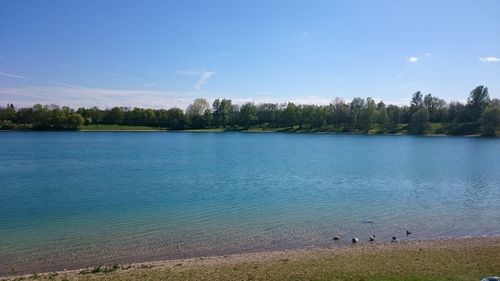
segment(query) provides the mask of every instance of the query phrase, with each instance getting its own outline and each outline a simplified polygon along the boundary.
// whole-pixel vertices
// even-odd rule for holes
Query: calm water
[[[500,235],[500,140],[456,137],[363,136],[316,134],[186,133],[151,133],[58,132],[50,133],[0,132],[0,274],[69,268],[106,263],[148,260],[322,245],[333,245],[332,236],[338,233],[348,238],[358,235],[364,243],[369,235],[376,234],[379,241],[388,241],[393,234],[405,239],[428,239],[446,237]],[[403,233],[408,228],[414,233],[408,238]]]

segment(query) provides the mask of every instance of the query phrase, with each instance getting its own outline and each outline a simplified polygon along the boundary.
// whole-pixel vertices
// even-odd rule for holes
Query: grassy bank
[[[244,254],[228,256],[179,260],[121,266],[98,267],[76,271],[47,274],[36,274],[27,276],[6,278],[5,280],[147,280],[309,280],[459,280],[480,280],[485,276],[500,275],[500,238],[473,238],[433,241],[416,241],[404,243],[363,245],[343,247],[325,248]]]
[[[82,131],[165,131],[165,128],[154,127],[144,126],[137,126],[119,125],[115,125],[102,124],[98,125],[88,125],[84,126],[79,130]]]
[[[208,128],[200,129],[194,129],[174,130],[172,131],[191,132],[266,132],[301,133],[334,133],[357,134],[369,134],[373,135],[377,134],[392,135],[405,135],[409,134],[407,129],[408,125],[406,124],[399,124],[397,128],[391,132],[384,131],[383,129],[376,126],[368,131],[356,130],[345,132],[339,127],[331,126],[325,126],[318,128],[305,126],[301,127],[297,125],[290,127],[265,127],[253,126],[248,128],[244,127]],[[99,124],[97,125],[86,125],[80,128],[79,131],[141,131],[169,131],[170,129],[159,127],[109,124]],[[429,128],[425,135],[445,135],[445,126],[441,123],[430,123]],[[11,129],[4,129],[0,131],[29,131],[34,129],[30,124],[17,124]],[[500,137],[500,129],[498,129],[495,134]],[[479,136],[479,134],[462,134],[465,135],[470,135]]]

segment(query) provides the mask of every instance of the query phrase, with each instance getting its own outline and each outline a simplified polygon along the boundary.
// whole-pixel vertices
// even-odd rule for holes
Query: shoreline
[[[42,131],[38,130],[0,130],[0,132],[54,132],[104,132],[102,133],[111,132],[155,132],[180,133],[184,132],[189,133],[267,133],[290,134],[308,134],[341,135],[355,135],[378,136],[406,136],[429,137],[457,137],[478,138],[491,139],[500,138],[500,135],[496,136],[483,136],[479,134],[465,135],[432,134],[434,133],[417,135],[405,133],[387,133],[353,132],[318,131],[297,131],[275,130],[235,130],[213,129],[190,129],[182,130],[160,129],[91,129],[69,130],[46,130]]]
[[[408,256],[415,255],[422,255],[431,257],[445,253],[449,256],[446,260],[450,258],[458,260],[463,259],[462,254],[471,251],[479,255],[489,255],[493,265],[500,265],[500,236],[494,237],[479,237],[451,238],[432,240],[410,240],[394,243],[385,242],[375,243],[362,243],[354,245],[335,245],[281,250],[263,251],[217,256],[205,256],[189,258],[139,262],[119,265],[96,265],[92,268],[84,268],[52,272],[25,274],[0,277],[0,280],[44,279],[54,277],[61,278],[55,280],[74,279],[92,280],[95,276],[96,280],[101,277],[111,275],[119,280],[131,274],[137,274],[141,276],[150,271],[156,274],[174,271],[184,272],[225,268],[246,267],[250,264],[257,266],[262,266],[285,262],[294,263],[302,263],[310,261],[327,262],[332,258],[349,259],[353,262],[363,261],[370,254],[375,260],[386,259],[399,255]],[[483,274],[500,274],[500,266],[496,266],[496,272],[486,272]]]

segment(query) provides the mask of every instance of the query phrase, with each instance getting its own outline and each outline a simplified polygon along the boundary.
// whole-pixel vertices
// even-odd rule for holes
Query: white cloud
[[[418,61],[418,57],[414,56],[410,56],[408,59],[408,62],[411,63],[416,63]]]
[[[500,62],[500,58],[495,57],[491,56],[487,57],[479,57],[479,61],[483,63],[489,63]]]
[[[207,71],[195,69],[190,69],[186,70],[182,70],[176,72],[182,75],[199,76],[199,78],[194,87],[197,91],[201,90],[201,89],[205,83],[206,84],[210,78],[214,76],[217,73],[214,71]]]
[[[125,107],[162,108],[169,108],[176,107],[184,109],[195,100],[194,99],[199,97],[199,93],[195,91],[181,92],[154,90],[123,90],[96,88],[87,88],[69,84],[60,83],[59,86],[40,86],[10,87],[0,88],[0,104],[13,103],[17,106],[31,106],[38,103],[43,104],[53,104],[69,106],[73,108],[84,107],[91,107],[96,106],[100,108],[110,108],[116,106]],[[278,97],[270,97],[266,94],[260,96],[255,93],[206,93],[205,97],[210,101],[220,98],[227,98],[232,100],[236,104],[242,104],[247,102],[262,103],[280,103],[292,102],[298,104],[309,104],[326,105],[330,103],[331,99],[330,95],[316,95],[288,97],[284,96]]]
[[[0,72],[0,76],[4,76],[5,77],[17,79],[30,80],[30,78],[20,75],[12,74],[10,73]]]
[[[116,106],[131,107],[137,106],[147,108],[166,108],[177,107],[184,108],[194,100],[196,94],[187,92],[178,92],[160,91],[120,90],[96,88],[73,87],[67,86],[35,86],[11,88],[0,88],[0,103],[4,103],[11,102],[19,106],[30,106],[36,103],[66,105],[72,107],[88,107],[97,106],[101,108],[107,108]]]

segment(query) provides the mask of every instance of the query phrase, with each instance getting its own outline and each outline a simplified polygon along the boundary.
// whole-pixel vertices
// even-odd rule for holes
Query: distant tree
[[[221,99],[223,100],[216,99],[213,104],[213,117],[216,124],[218,126],[226,127],[230,120],[233,107],[232,108],[232,103],[230,99]]]
[[[202,116],[205,112],[206,110],[210,108],[210,105],[206,99],[202,98],[198,98],[194,100],[193,103],[188,106],[186,110],[186,115],[191,116]]]
[[[427,109],[425,108],[420,108],[419,110],[412,114],[411,122],[409,125],[410,133],[415,134],[425,134],[429,127],[429,113]]]
[[[47,130],[51,128],[51,114],[50,109],[46,106],[42,106],[41,104],[37,104],[33,106],[33,128],[39,130]]]
[[[91,123],[94,124],[101,124],[103,121],[103,113],[100,109],[96,107],[93,107],[87,110],[88,114],[88,115],[91,119]]]
[[[284,110],[283,125],[289,127],[293,128],[294,125],[298,124],[301,117],[301,111],[299,107],[293,103],[288,103],[285,109]]]
[[[445,121],[449,123],[453,122],[455,123],[459,123],[467,121],[467,110],[465,105],[459,102],[450,102],[447,109],[444,119]]]
[[[414,93],[410,104],[410,108],[411,114],[415,113],[416,112],[422,108],[423,104],[423,96],[421,92],[419,91],[418,91]]]
[[[373,123],[375,122],[376,112],[376,105],[373,99],[368,97],[359,115],[358,120],[358,128],[367,132],[368,131],[373,127]]]
[[[423,106],[428,110],[430,117],[430,121],[433,122],[438,122],[443,121],[442,119],[444,118],[446,107],[446,102],[443,100],[439,98],[435,97],[430,94],[427,94],[424,98],[423,102]]]
[[[363,98],[357,97],[351,101],[350,106],[350,111],[351,115],[352,125],[354,129],[361,129],[360,123],[360,119],[362,111],[365,106],[365,101]]]
[[[257,107],[253,104],[255,103],[245,103],[245,104],[241,106],[240,111],[241,125],[245,127],[246,128],[248,128],[256,123],[258,119],[257,118]]]
[[[3,120],[9,120],[13,122],[16,122],[16,110],[13,104],[6,104],[8,105],[4,108],[0,108],[0,121]]]
[[[208,107],[208,109],[205,109],[203,116],[203,127],[208,127],[212,126],[213,118],[213,116],[211,111]]]
[[[0,129],[14,129],[31,125],[36,130],[72,130],[81,126],[81,120],[86,124],[117,124],[157,126],[173,129],[179,129],[217,127],[240,127],[261,126],[262,128],[293,127],[298,125],[309,130],[325,130],[346,131],[359,130],[368,131],[376,126],[380,132],[396,133],[407,124],[408,133],[425,134],[431,122],[443,122],[442,132],[455,135],[467,135],[481,132],[485,135],[494,134],[498,128],[497,115],[500,102],[497,98],[490,101],[487,87],[479,86],[470,93],[467,104],[456,102],[447,103],[443,100],[429,94],[423,96],[421,92],[413,93],[410,105],[386,105],[382,102],[375,103],[373,99],[354,98],[349,104],[340,98],[336,98],[327,106],[287,103],[267,103],[259,104],[247,103],[240,106],[232,103],[231,99],[215,99],[211,109],[208,101],[202,98],[196,99],[187,108],[185,113],[179,108],[162,109],[115,107],[103,110],[96,107],[74,109],[52,105],[43,105],[37,104],[31,107],[17,108],[12,104],[0,108]]]
[[[280,122],[279,118],[281,111],[280,112],[280,107],[278,104],[272,103],[265,103],[257,105],[257,113],[258,123],[262,124],[266,126],[268,125],[276,127],[279,126],[278,122]]]
[[[496,135],[496,131],[500,126],[500,105],[492,104],[488,106],[487,106],[483,112],[480,119],[481,129],[482,134],[486,136],[494,136]]]
[[[384,103],[382,102],[380,102],[377,106],[377,111],[376,122],[380,128],[382,132],[387,130],[389,129],[390,131],[390,127],[389,116],[387,110]]]
[[[145,109],[143,112],[143,124],[149,126],[157,126],[158,124],[155,113],[153,109]]]
[[[160,110],[156,110],[155,113],[156,119],[158,123],[158,126],[163,127],[168,127],[170,122],[169,121],[169,115],[167,110],[163,109],[158,109]]]
[[[23,124],[33,124],[34,121],[33,110],[32,108],[19,108],[16,115],[17,122]]]
[[[83,116],[77,113],[73,113],[69,115],[67,119],[67,123],[65,129],[75,130],[79,129],[83,126],[85,121],[84,120]]]
[[[186,122],[184,114],[182,110],[178,108],[172,108],[167,111],[168,119],[167,127],[168,127],[175,130],[185,129],[186,127]]]
[[[337,97],[330,103],[329,108],[330,113],[329,116],[329,123],[335,126],[340,129],[346,129],[346,127],[350,127],[351,124],[350,107],[342,98]]]
[[[119,107],[113,107],[107,114],[106,119],[106,123],[111,124],[122,124],[124,116],[124,112],[123,108]]]
[[[476,123],[481,116],[483,111],[487,106],[489,104],[490,100],[488,92],[488,88],[483,86],[478,86],[471,91],[467,101],[467,107],[470,113],[471,121]]]

